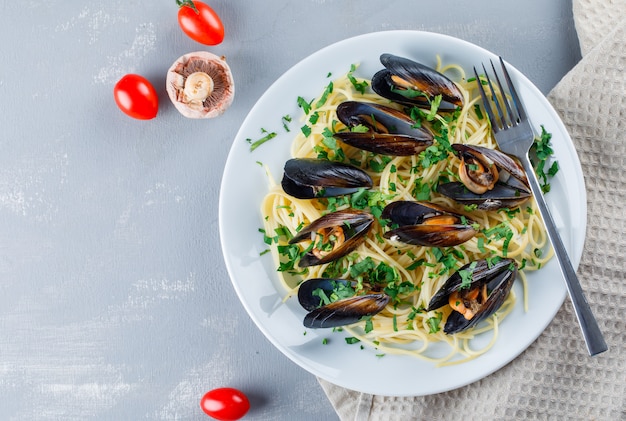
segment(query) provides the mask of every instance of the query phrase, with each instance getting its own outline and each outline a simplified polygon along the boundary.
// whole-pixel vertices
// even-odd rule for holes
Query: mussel
[[[321,217],[299,231],[297,235],[290,240],[290,244],[308,240],[312,241],[311,249],[301,257],[298,263],[299,267],[305,267],[323,264],[339,259],[357,248],[364,240],[371,227],[374,220],[374,216],[366,212],[358,210],[347,209],[329,213]]]
[[[481,210],[493,210],[506,207],[511,208],[519,205],[532,196],[525,173],[519,164],[509,156],[495,149],[472,145],[458,144],[451,145],[461,161],[459,167],[459,182],[442,183],[438,187],[438,192],[463,204],[476,204]]]
[[[475,223],[466,217],[431,203],[411,201],[398,201],[387,204],[380,217],[391,222],[392,229],[384,233],[384,237],[392,240],[414,245],[434,247],[448,247],[461,244],[475,236],[478,232]]]
[[[476,325],[490,316],[499,309],[509,294],[517,274],[517,266],[514,260],[504,258],[494,263],[484,259],[466,264],[451,276],[437,293],[430,300],[427,311],[435,310],[449,304],[453,310],[448,317],[444,327],[444,333],[449,334],[458,333]]]
[[[402,104],[424,108],[430,108],[430,102],[438,95],[442,95],[442,100],[439,106],[439,110],[446,111],[452,111],[463,105],[463,97],[461,91],[455,83],[439,72],[429,67],[406,58],[401,57],[390,54],[381,54],[380,61],[386,67],[374,74],[371,83],[372,89],[378,94],[383,97]]]
[[[281,184],[284,191],[291,196],[301,199],[308,199],[352,194],[360,188],[371,188],[373,184],[371,177],[363,170],[355,166],[349,164],[310,158],[293,158],[286,162],[284,168],[284,174]]]
[[[433,134],[426,127],[416,127],[415,121],[406,114],[393,108],[374,103],[354,101],[345,101],[337,106],[337,118],[348,127],[349,131],[334,133],[334,137],[351,146],[378,154],[397,156],[408,156],[418,154],[429,146],[433,144]]]
[[[391,299],[387,294],[380,292],[373,292],[363,295],[354,295],[331,302],[325,303],[320,296],[330,297],[335,291],[342,290],[354,294],[349,281],[340,279],[315,278],[303,282],[299,287],[298,294],[298,300],[302,307],[309,312],[305,317],[303,323],[305,327],[314,328],[325,328],[349,325],[357,322],[366,316],[372,316],[383,310]]]

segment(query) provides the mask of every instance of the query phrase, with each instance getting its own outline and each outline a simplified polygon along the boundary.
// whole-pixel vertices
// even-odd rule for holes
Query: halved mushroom
[[[176,60],[168,71],[166,79],[166,88],[170,99],[181,114],[189,118],[211,118],[221,115],[232,103],[235,91],[234,82],[231,71],[224,58],[205,51],[187,53]]]

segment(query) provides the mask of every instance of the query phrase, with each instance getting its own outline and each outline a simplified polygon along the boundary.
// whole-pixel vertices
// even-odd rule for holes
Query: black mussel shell
[[[335,133],[334,137],[351,146],[379,154],[395,156],[408,156],[418,154],[433,143],[434,136],[429,130],[423,127],[416,127],[414,121],[407,115],[402,112],[392,108],[373,103],[354,101],[345,101],[337,106],[337,115],[340,121],[350,128],[358,126],[364,126],[368,128],[368,132],[347,131]]]
[[[340,132],[333,135],[336,138],[349,145],[363,150],[382,155],[395,156],[406,156],[417,155],[433,143],[432,140],[419,140],[410,136],[394,134],[389,134],[346,132]]]
[[[463,97],[458,87],[448,78],[444,75],[429,67],[406,58],[401,57],[390,54],[381,54],[380,61],[386,68],[379,71],[373,76],[371,84],[373,90],[383,97],[403,104],[425,108],[430,108],[430,102],[421,96],[408,97],[397,92],[396,84],[392,79],[393,74],[406,81],[420,91],[428,95],[431,100],[438,95],[442,95],[442,100],[439,109],[443,111],[452,111],[463,105]]]
[[[508,295],[511,289],[517,274],[517,267],[513,259],[502,259],[495,263],[491,263],[485,259],[477,261],[472,271],[472,278],[470,288],[487,285],[487,299],[480,311],[468,320],[460,313],[453,310],[448,317],[443,331],[447,334],[458,333],[476,325],[490,316],[499,309]],[[465,265],[451,276],[440,290],[430,300],[427,311],[435,310],[448,304],[449,296],[455,291],[459,290],[463,281],[460,272],[466,270],[471,270],[471,263]]]
[[[512,208],[521,204],[530,198],[531,194],[528,190],[517,188],[507,184],[501,183],[497,183],[493,189],[479,195],[470,191],[460,182],[451,182],[442,184],[437,187],[438,192],[464,205],[477,205],[477,209],[489,211],[504,208]]]
[[[490,190],[480,194],[473,192],[461,182],[442,183],[438,187],[438,192],[464,205],[476,204],[480,210],[494,210],[502,208],[511,208],[519,205],[532,196],[525,173],[521,166],[509,156],[497,150],[474,145],[454,144],[452,146],[458,156],[464,158],[466,162],[474,158],[487,165],[495,165],[498,169],[498,177],[497,181]]]
[[[329,328],[349,325],[360,321],[363,317],[375,315],[384,309],[390,300],[389,295],[382,293],[374,293],[365,295],[357,296],[339,300],[309,312],[305,317],[303,323],[305,327],[312,328]]]
[[[385,233],[384,237],[393,241],[397,241],[402,243],[427,247],[450,247],[462,244],[475,236],[478,232],[471,225],[455,224],[453,225],[421,225],[405,226],[394,229]]]
[[[374,220],[374,216],[364,211],[350,209],[346,209],[326,214],[302,229],[288,243],[293,244],[307,239],[311,239],[312,234],[320,230],[337,227],[342,229],[345,238],[343,244],[321,257],[319,257],[310,251],[300,258],[298,262],[299,267],[305,267],[323,264],[336,260],[346,255],[357,248],[364,240],[371,227]]]
[[[430,102],[424,97],[418,96],[413,98],[409,98],[397,92],[391,79],[393,73],[387,69],[383,69],[376,72],[373,76],[371,82],[372,89],[380,96],[395,102],[409,106],[414,106],[427,109],[430,108]],[[448,110],[444,103],[444,106],[439,108],[443,111]]]
[[[475,236],[479,232],[474,228],[473,221],[433,204],[425,202],[403,201],[396,201],[386,206],[381,215],[382,219],[389,221],[392,226],[397,225],[399,226],[384,233],[385,238],[413,245],[433,247],[449,247],[461,244]],[[450,216],[455,222],[434,223],[434,217]]]
[[[411,201],[396,201],[388,204],[384,209],[381,215],[382,219],[390,221],[392,224],[396,224],[401,226],[408,225],[414,225],[422,223],[427,218],[434,216],[440,215],[446,212],[444,209],[433,204],[425,202]]]
[[[341,299],[326,305],[322,305],[322,300],[313,292],[319,289],[323,290],[329,297],[339,284],[348,286],[350,281],[342,279],[314,278],[303,282],[299,287],[298,294],[298,300],[302,307],[309,312],[304,319],[304,326],[311,328],[325,328],[349,325],[357,322],[366,316],[372,316],[383,310],[390,300],[389,295],[382,293],[372,293]]]
[[[321,197],[327,197],[351,194],[362,188],[371,188],[373,184],[371,177],[363,170],[355,166],[342,163],[310,158],[292,158],[285,163],[283,178],[281,184],[284,191],[291,196],[301,199],[309,199]]]
[[[501,170],[513,177],[527,187],[529,186],[525,172],[521,166],[512,158],[499,150],[476,145],[458,144],[452,144],[451,146],[459,157],[465,154],[469,154],[477,156],[482,155],[488,161],[492,162]]]

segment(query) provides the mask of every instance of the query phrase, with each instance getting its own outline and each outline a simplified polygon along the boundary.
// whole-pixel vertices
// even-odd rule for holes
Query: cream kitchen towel
[[[537,340],[515,360],[497,372],[475,383],[453,391],[430,396],[401,398],[362,394],[319,380],[341,420],[502,420],[535,419],[626,420],[626,132],[626,0],[573,0],[573,11],[583,57],[580,63],[561,80],[548,97],[566,125],[577,149],[586,183],[588,206],[588,226],[584,251],[578,271],[581,283],[609,346],[609,351],[594,357],[588,356],[571,304],[568,298],[553,321]]]

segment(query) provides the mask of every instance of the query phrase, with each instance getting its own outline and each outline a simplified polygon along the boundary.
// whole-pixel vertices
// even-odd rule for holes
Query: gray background
[[[247,392],[253,405],[247,419],[333,419],[337,418],[316,380],[277,351],[256,328],[237,299],[228,277],[219,246],[217,201],[222,170],[231,142],[250,108],[269,85],[294,64],[324,46],[362,33],[395,29],[429,30],[462,38],[504,56],[546,94],[580,58],[569,0],[486,1],[342,1],[336,0],[210,1],[226,27],[226,38],[221,45],[207,48],[187,38],[177,26],[175,1],[33,1],[22,3],[0,0],[0,128],[0,419],[151,419],[206,419],[197,403],[204,392],[217,386],[235,386]],[[166,69],[181,54],[204,49],[226,56],[234,75],[237,93],[232,107],[218,119],[197,121],[183,118],[168,100],[164,89]],[[140,73],[152,81],[161,97],[158,118],[147,122],[130,119],[117,110],[112,93],[115,82],[126,73]]]

